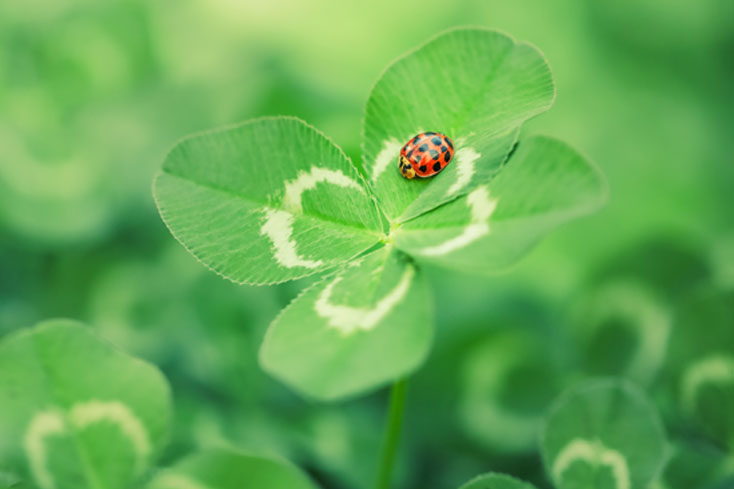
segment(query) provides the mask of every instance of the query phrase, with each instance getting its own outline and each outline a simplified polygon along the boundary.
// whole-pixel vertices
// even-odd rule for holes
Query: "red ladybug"
[[[399,168],[403,177],[411,179],[417,176],[423,178],[432,177],[444,169],[452,159],[454,154],[454,145],[449,137],[440,133],[432,132],[425,132],[417,135],[405,144],[401,150],[399,161]]]

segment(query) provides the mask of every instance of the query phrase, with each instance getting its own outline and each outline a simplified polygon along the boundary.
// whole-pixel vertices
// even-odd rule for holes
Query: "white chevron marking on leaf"
[[[138,472],[143,469],[146,459],[150,456],[152,449],[148,434],[141,420],[124,403],[117,401],[108,401],[93,400],[72,405],[69,415],[71,423],[80,430],[92,424],[104,421],[114,423],[132,444],[136,457],[136,468]]]
[[[296,250],[296,243],[292,240],[294,215],[302,212],[302,196],[305,191],[314,189],[318,183],[324,182],[347,188],[352,188],[364,193],[364,189],[359,183],[345,175],[339,170],[335,170],[319,167],[312,167],[309,172],[301,171],[296,178],[285,183],[285,193],[283,199],[283,205],[286,210],[278,210],[270,208],[265,209],[266,219],[260,230],[261,234],[267,236],[272,243],[274,250],[274,257],[281,266],[288,268],[298,267],[317,268],[323,264],[323,260],[310,260],[299,256]]]
[[[50,410],[37,413],[32,419],[25,434],[24,441],[24,447],[29,463],[30,470],[38,485],[43,489],[55,489],[55,484],[53,478],[47,467],[46,439],[51,436],[57,436],[63,434],[65,431],[64,421],[62,416],[58,411]]]
[[[688,368],[683,377],[682,382],[682,398],[684,406],[690,411],[694,411],[696,406],[696,401],[700,388],[707,384],[713,384],[734,383],[734,358],[722,355],[715,355],[698,361]]]
[[[479,187],[468,195],[466,200],[471,212],[471,216],[470,223],[466,226],[461,234],[440,244],[421,249],[416,253],[428,256],[434,256],[445,255],[470,244],[485,235],[489,234],[489,219],[495,210],[497,205],[497,199],[491,199],[489,195],[489,189],[486,187]]]
[[[341,187],[352,188],[364,193],[362,186],[357,182],[345,175],[339,170],[332,170],[327,168],[317,167],[311,167],[310,172],[300,171],[296,179],[285,182],[285,193],[283,201],[284,208],[292,212],[297,213],[302,211],[302,195],[305,191],[314,189],[318,183],[327,182]]]
[[[358,330],[368,331],[372,329],[404,298],[408,291],[415,273],[414,268],[409,265],[404,272],[399,282],[390,292],[377,302],[373,308],[362,308],[332,304],[330,300],[334,287],[341,282],[342,277],[335,278],[321,293],[315,303],[315,310],[318,315],[328,320],[328,325],[339,330],[344,335],[349,335]]]
[[[150,454],[152,450],[148,434],[140,420],[135,416],[127,406],[118,401],[106,401],[92,400],[75,404],[71,408],[69,412],[69,421],[75,429],[82,430],[92,424],[102,421],[108,421],[114,423],[131,442],[136,456],[136,469],[141,470],[146,459]],[[48,437],[66,434],[67,429],[63,414],[56,410],[47,410],[36,414],[32,419],[24,437],[24,447],[31,471],[39,486],[43,489],[55,489],[55,483],[52,475],[47,467],[47,460],[46,441]]]
[[[291,213],[284,211],[266,208],[266,220],[261,229],[261,234],[266,235],[272,243],[274,250],[274,257],[279,264],[287,268],[299,267],[312,268],[317,268],[323,264],[322,260],[315,261],[302,258],[296,251],[296,244],[292,238],[294,217]]]
[[[606,447],[599,440],[593,443],[583,439],[575,439],[567,444],[561,451],[556,458],[553,464],[552,471],[553,476],[559,486],[564,473],[574,462],[583,461],[596,465],[606,466],[610,468],[615,480],[615,485],[616,489],[630,489],[631,485],[629,470],[626,459],[620,452]]]
[[[372,182],[376,182],[380,175],[387,169],[391,162],[394,162],[397,166],[397,159],[402,145],[396,139],[392,139],[384,141],[382,150],[378,154],[375,160],[371,175]]]
[[[457,168],[457,179],[449,188],[446,193],[448,197],[458,192],[470,183],[476,169],[475,163],[482,155],[470,147],[463,147],[465,148],[458,149],[455,156]]]

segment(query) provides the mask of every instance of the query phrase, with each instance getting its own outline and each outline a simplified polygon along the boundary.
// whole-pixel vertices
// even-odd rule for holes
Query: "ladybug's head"
[[[415,176],[415,172],[411,165],[409,161],[405,156],[401,155],[399,161],[399,168],[401,172],[402,176],[408,179],[413,179]]]

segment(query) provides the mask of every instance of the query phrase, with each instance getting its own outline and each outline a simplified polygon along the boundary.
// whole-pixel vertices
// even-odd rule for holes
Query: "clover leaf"
[[[426,355],[432,336],[431,296],[420,272],[420,262],[432,262],[450,268],[481,273],[493,272],[514,262],[545,234],[561,224],[598,208],[606,196],[605,181],[597,169],[561,141],[539,137],[516,141],[524,121],[550,107],[555,93],[549,67],[538,50],[494,31],[482,29],[455,29],[440,35],[392,64],[373,88],[366,107],[361,171],[330,140],[309,125],[291,117],[265,118],[187,138],[172,150],[153,186],[160,213],[175,237],[205,265],[237,283],[272,284],[320,273],[329,275],[298,297],[271,325],[259,357],[264,368],[297,390],[321,399],[334,399],[358,393],[398,379],[418,367]],[[398,172],[397,160],[402,143],[422,131],[444,132],[455,141],[455,160],[432,179],[405,180]]]
[[[734,329],[731,324],[734,313],[734,292],[706,289],[690,296],[680,307],[670,340],[670,353],[667,360],[669,390],[686,418],[692,420],[696,426],[727,453],[734,455]]]
[[[122,489],[143,487],[154,489],[258,487],[272,489],[318,489],[305,473],[285,460],[221,449],[200,452],[189,456],[172,466],[158,470],[150,477],[151,470],[165,443],[171,412],[171,398],[167,381],[156,368],[117,350],[95,337],[89,329],[78,323],[66,320],[51,320],[4,338],[0,344],[0,483],[0,488],[77,489]]]
[[[197,489],[211,488],[224,489],[240,489],[245,487],[269,489],[318,489],[300,469],[286,462],[261,456],[242,454],[229,450],[219,449],[198,453],[185,458],[172,467],[159,471],[147,486],[147,489],[180,489],[184,488]]]
[[[418,49],[394,62],[375,85],[368,100],[364,125],[363,157],[370,181],[383,210],[391,221],[401,222],[424,213],[485,183],[499,171],[518,136],[519,127],[529,118],[548,109],[552,104],[555,94],[551,72],[542,54],[529,44],[517,43],[507,36],[498,32],[481,29],[455,29],[437,36]],[[448,135],[455,143],[455,161],[443,171],[440,178],[416,181],[409,185],[395,177],[395,162],[402,144],[421,131],[437,131]]]
[[[556,357],[552,336],[541,329],[523,327],[522,321],[491,318],[483,323],[492,325],[491,330],[482,333],[481,339],[473,340],[471,345],[462,351],[461,362],[460,390],[456,401],[461,423],[467,436],[488,449],[498,453],[528,453],[536,449],[538,429],[542,423],[546,409],[564,382],[563,367]]]
[[[546,137],[534,137],[521,142],[516,152],[499,174],[488,183],[478,187],[467,195],[403,225],[394,232],[396,246],[423,261],[434,262],[443,266],[476,273],[497,271],[514,262],[545,234],[562,223],[597,209],[605,198],[606,188],[601,174],[580,155],[562,142]]]
[[[478,476],[460,487],[460,489],[536,489],[533,485],[527,483],[506,475],[493,473]]]
[[[667,444],[659,415],[642,391],[625,381],[610,379],[589,382],[569,391],[558,400],[550,410],[542,435],[541,448],[546,468],[557,489],[573,489],[590,487],[616,489],[645,489],[659,474],[667,458]]]
[[[402,253],[383,247],[311,287],[291,303],[271,325],[261,348],[261,363],[265,369],[306,394],[325,399],[339,398],[365,390],[415,369],[427,355],[433,335],[429,288],[419,269]]]
[[[154,184],[154,191],[161,215],[181,243],[206,265],[227,278],[240,283],[271,284],[299,278],[345,263],[377,242],[381,229],[381,221],[373,198],[356,169],[342,151],[317,130],[294,118],[279,117],[254,120],[236,127],[207,133],[185,139],[169,154]]]
[[[168,385],[159,371],[152,366],[118,351],[97,339],[88,329],[77,323],[64,320],[53,320],[5,338],[0,344],[0,462],[19,476],[33,480],[39,489],[77,489],[82,486],[100,489],[120,489],[130,487],[146,473],[160,451],[167,435],[171,406]]]

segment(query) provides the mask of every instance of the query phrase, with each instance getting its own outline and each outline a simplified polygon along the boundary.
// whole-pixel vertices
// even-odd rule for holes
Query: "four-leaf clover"
[[[316,398],[333,399],[353,395],[407,375],[421,364],[429,350],[433,334],[431,287],[421,272],[423,262],[484,274],[508,267],[544,235],[564,222],[597,209],[605,200],[606,186],[600,172],[566,144],[544,136],[518,140],[522,123],[551,107],[555,93],[550,70],[543,56],[533,47],[487,29],[457,29],[442,34],[392,64],[377,82],[368,100],[364,124],[363,166],[357,167],[329,138],[299,119],[287,117],[265,118],[189,137],[172,149],[153,187],[161,215],[176,238],[204,264],[235,283],[273,284],[321,273],[324,277],[296,298],[271,325],[261,349],[261,363],[266,370],[299,391]],[[401,145],[423,130],[445,133],[456,143],[455,159],[442,173],[427,180],[406,180],[399,175],[397,160]]]

